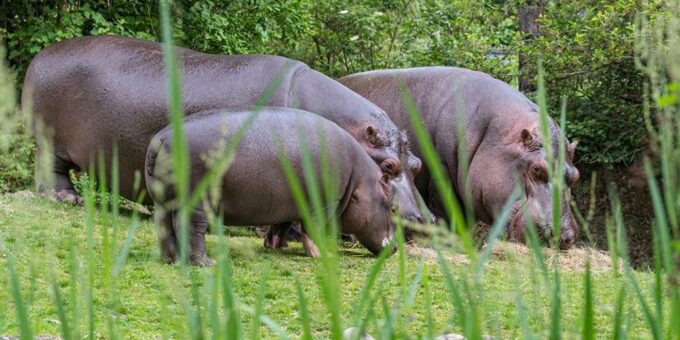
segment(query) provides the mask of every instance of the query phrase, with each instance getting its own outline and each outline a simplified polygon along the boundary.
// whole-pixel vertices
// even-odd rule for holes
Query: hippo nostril
[[[413,222],[420,224],[423,224],[424,222],[422,215],[418,214],[410,214],[404,217],[408,220],[408,221]]]

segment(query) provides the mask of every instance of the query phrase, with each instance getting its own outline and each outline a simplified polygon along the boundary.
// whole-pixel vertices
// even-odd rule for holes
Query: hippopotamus
[[[167,125],[169,111],[166,76],[162,44],[119,36],[87,36],[64,41],[44,49],[32,60],[25,77],[22,104],[31,108],[35,119],[41,121],[53,134],[54,174],[56,178],[54,186],[38,183],[38,191],[52,191],[58,200],[79,200],[68,175],[70,170],[84,170],[97,163],[95,153],[102,152],[110,179],[112,151],[116,145],[119,154],[120,194],[134,200],[135,171],[142,171],[146,149],[153,135]],[[214,55],[176,48],[183,84],[183,108],[186,115],[216,108],[246,108],[258,104],[302,109],[319,115],[337,124],[355,138],[383,171],[393,177],[402,216],[411,221],[423,221],[418,202],[420,198],[412,180],[420,169],[420,161],[409,150],[405,136],[379,107],[332,79],[310,68],[303,63],[282,57],[265,55]],[[266,103],[258,103],[266,94],[270,95]],[[44,152],[39,146],[38,153]]]
[[[552,187],[548,175],[548,165],[545,159],[545,145],[552,147],[554,156],[558,154],[559,139],[564,138],[553,120],[549,122],[552,143],[543,141],[539,136],[539,115],[537,106],[520,92],[504,82],[484,73],[455,67],[421,67],[417,68],[381,70],[354,74],[340,78],[340,82],[384,109],[397,126],[406,131],[409,139],[414,140],[415,136],[402,96],[403,88],[411,96],[459,200],[467,196],[477,219],[492,224],[513,191],[518,180],[525,194],[515,202],[507,229],[508,238],[523,242],[526,225],[523,203],[528,208],[529,216],[545,235],[552,232]],[[574,242],[577,226],[568,203],[569,189],[579,178],[579,172],[572,163],[577,142],[568,143],[565,138],[566,146],[565,182],[567,187],[561,200],[560,247],[569,247]],[[416,178],[416,186],[434,214],[446,218],[441,201],[430,175],[425,171]],[[462,149],[467,154],[459,156],[459,138],[457,125],[463,121],[466,143]],[[467,177],[461,169],[459,159],[467,159]],[[414,147],[413,153],[420,158],[421,150]]]
[[[391,243],[394,230],[391,220],[393,192],[390,176],[384,173],[352,136],[337,125],[317,115],[299,110],[284,108],[264,108],[257,112],[251,126],[247,126],[251,111],[210,110],[187,117],[183,123],[190,162],[190,192],[220,158],[210,159],[207,155],[227,157],[224,146],[236,135],[244,131],[228,168],[220,178],[218,204],[212,208],[222,213],[225,225],[279,225],[302,219],[282,167],[280,157],[286,157],[291,163],[297,178],[303,183],[302,148],[308,150],[316,171],[320,171],[321,157],[326,157],[334,179],[332,188],[323,188],[332,195],[324,202],[324,206],[335,206],[342,232],[354,235],[367,249],[376,254]],[[145,176],[149,194],[155,203],[162,228],[160,239],[162,259],[166,262],[177,261],[178,237],[176,196],[172,181],[171,158],[169,152],[172,139],[172,128],[168,126],[153,136],[146,155]],[[204,206],[194,211],[190,220],[190,243],[189,258],[194,265],[210,265],[213,261],[206,255],[205,238],[208,222]],[[318,255],[307,234],[303,232],[303,243],[310,256]],[[303,226],[304,230],[314,226]]]

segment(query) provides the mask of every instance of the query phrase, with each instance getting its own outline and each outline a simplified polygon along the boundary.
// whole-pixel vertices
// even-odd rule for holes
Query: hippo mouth
[[[522,202],[518,202],[513,207],[507,223],[507,236],[508,240],[526,243],[526,229],[528,225],[525,217],[524,210],[522,207]],[[542,231],[538,233],[539,240],[543,241],[547,241],[551,238],[552,232],[552,226],[548,225],[538,225],[534,222],[536,229]]]

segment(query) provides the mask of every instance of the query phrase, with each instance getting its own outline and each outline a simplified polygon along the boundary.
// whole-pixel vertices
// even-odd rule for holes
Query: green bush
[[[563,96],[568,99],[568,136],[579,140],[578,163],[582,166],[610,166],[629,163],[646,147],[642,119],[642,86],[644,77],[634,66],[634,29],[636,12],[651,14],[663,11],[662,0],[626,0],[614,2],[599,0],[578,0],[566,2],[545,1],[545,13],[538,19],[541,35],[535,39],[525,39],[519,28],[519,8],[535,1],[521,0],[317,0],[268,1],[262,0],[217,1],[177,1],[172,2],[175,40],[182,46],[211,53],[232,54],[260,53],[281,55],[304,61],[314,68],[334,77],[372,69],[434,65],[458,66],[484,71],[514,85],[518,83],[518,56],[521,52],[533,61],[543,59],[550,108],[557,112]],[[7,0],[2,3],[0,40],[5,40],[9,50],[7,58],[18,79],[22,79],[29,62],[39,51],[55,42],[82,35],[117,34],[159,41],[159,23],[157,3],[143,0],[120,2],[98,0],[34,1]],[[30,145],[26,137],[20,143],[11,143],[18,163],[2,167],[1,190],[20,187],[29,182],[24,175],[30,167]]]
[[[33,159],[34,145],[30,138],[25,126],[18,111],[16,103],[15,83],[13,75],[5,64],[4,56],[5,52],[4,48],[0,45],[0,99],[0,144],[0,192],[2,192],[24,187],[30,184],[33,164]]]
[[[543,35],[523,47],[526,52],[535,57],[542,56],[546,71],[546,79],[551,108],[559,109],[562,95],[567,98],[568,119],[567,134],[580,141],[579,150],[580,162],[591,165],[610,166],[619,163],[630,163],[644,149],[645,131],[642,112],[644,76],[635,66],[634,59],[635,46],[634,35],[636,13],[655,11],[660,1],[627,0],[612,2],[604,1],[576,0],[559,4],[552,2],[546,7],[546,15],[540,21]]]

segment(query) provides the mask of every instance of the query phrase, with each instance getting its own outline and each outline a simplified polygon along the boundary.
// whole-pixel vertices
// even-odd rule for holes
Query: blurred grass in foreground
[[[154,227],[134,213],[129,217],[120,215],[116,190],[96,208],[96,193],[105,198],[106,183],[117,183],[116,167],[111,178],[90,172],[83,208],[54,203],[25,194],[0,195],[0,250],[6,275],[0,276],[1,285],[10,289],[0,290],[0,334],[11,333],[26,339],[35,334],[60,334],[65,338],[117,338],[161,336],[165,338],[318,337],[340,338],[347,327],[364,329],[377,338],[437,335],[454,331],[476,340],[484,335],[533,338],[592,337],[642,337],[667,338],[680,333],[680,307],[678,289],[678,171],[680,167],[680,84],[679,17],[640,19],[639,64],[649,72],[648,97],[652,104],[645,116],[659,162],[645,162],[655,211],[655,267],[648,273],[633,272],[625,255],[624,231],[615,188],[610,191],[612,206],[610,249],[615,266],[597,267],[599,257],[584,251],[578,271],[569,270],[569,252],[555,255],[542,249],[535,228],[528,228],[529,248],[500,243],[505,212],[491,230],[484,249],[475,248],[461,208],[441,171],[434,173],[455,233],[443,234],[431,249],[407,247],[398,236],[398,253],[391,258],[367,256],[367,251],[339,247],[335,238],[339,225],[321,205],[334,176],[326,166],[318,177],[305,160],[305,179],[287,175],[299,206],[310,225],[329,227],[309,230],[321,252],[321,259],[303,258],[295,245],[290,252],[265,252],[259,238],[229,235],[240,231],[222,227],[219,218],[214,218],[216,234],[208,237],[208,249],[219,262],[212,268],[193,268],[182,261],[175,267],[160,264]],[[181,122],[181,80],[172,53],[166,54],[173,138],[172,155],[180,204],[181,254],[186,259],[189,212],[194,200],[188,190],[188,163]],[[564,146],[562,142],[558,153],[547,152],[554,187],[553,206],[558,221],[563,178]],[[422,130],[417,141],[425,151],[425,163],[437,170],[438,158]],[[170,19],[165,0],[160,2],[164,41],[171,42]],[[542,136],[547,139],[545,93],[539,80]],[[302,182],[311,190],[307,198],[300,190]],[[411,121],[417,121],[418,113],[411,109]],[[559,122],[564,127],[564,111]]]

